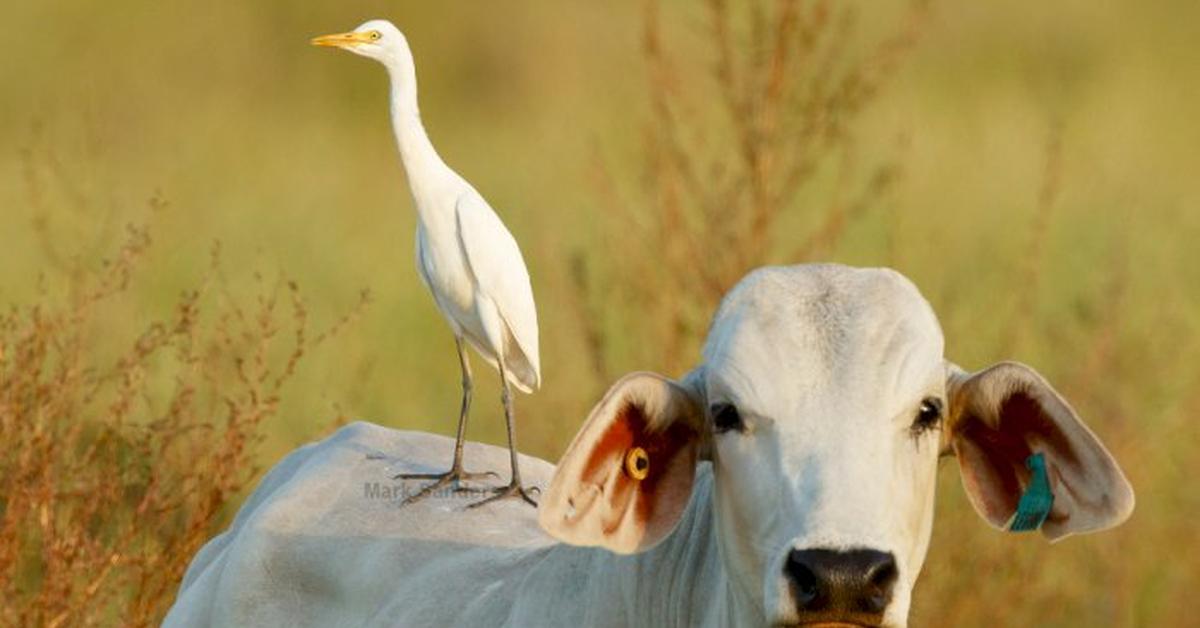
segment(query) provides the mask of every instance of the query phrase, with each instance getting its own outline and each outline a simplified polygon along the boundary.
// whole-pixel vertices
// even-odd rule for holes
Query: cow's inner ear
[[[706,446],[707,434],[700,408],[686,388],[653,373],[634,373],[617,382],[597,405],[562,458],[539,509],[539,523],[552,536],[574,545],[601,546],[622,554],[643,551],[665,538],[676,526],[690,498],[697,463]]]
[[[950,409],[944,444],[958,459],[963,485],[976,511],[993,526],[1003,529],[1009,527],[1023,495],[1038,481],[1034,470],[1043,464],[1030,462],[1039,453],[1044,461],[1044,477],[1053,495],[1053,505],[1040,529],[1051,541],[1075,533],[1095,531],[1116,525],[1128,518],[1134,502],[1132,489],[1112,456],[1068,404],[1040,375],[1027,366],[1009,361],[970,375],[951,365],[947,382]]]

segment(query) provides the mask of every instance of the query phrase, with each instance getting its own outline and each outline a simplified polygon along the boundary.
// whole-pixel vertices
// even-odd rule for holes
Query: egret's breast
[[[475,322],[475,291],[474,280],[462,250],[452,214],[446,222],[435,220],[429,225],[423,220],[418,223],[417,244],[417,257],[418,271],[422,273],[442,314],[466,330],[473,331],[478,326]]]

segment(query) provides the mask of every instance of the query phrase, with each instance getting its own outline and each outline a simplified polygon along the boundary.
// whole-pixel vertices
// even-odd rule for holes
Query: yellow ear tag
[[[649,456],[645,449],[638,447],[634,447],[628,450],[625,459],[625,470],[628,475],[634,479],[640,481],[644,479],[648,476],[650,465]]]

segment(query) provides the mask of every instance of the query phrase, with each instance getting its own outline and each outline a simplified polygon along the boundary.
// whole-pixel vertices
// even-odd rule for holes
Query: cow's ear
[[[1052,541],[1072,534],[1102,530],[1124,522],[1134,507],[1133,490],[1112,456],[1071,407],[1036,371],[1020,363],[1004,362],[971,375],[952,365],[948,367],[947,388],[950,408],[944,445],[957,457],[964,487],[976,511],[995,528],[1008,528],[1026,491],[1043,493],[1047,483],[1054,502],[1040,529]],[[1044,467],[1045,482],[1036,476],[1043,473],[1036,467]],[[1035,454],[1042,454],[1040,462],[1031,461]],[[1031,483],[1041,485],[1031,490]],[[1027,522],[1030,514],[1022,513]]]
[[[563,456],[539,508],[539,523],[549,534],[566,543],[585,546],[600,546],[621,554],[644,551],[662,540],[675,528],[690,498],[697,461],[705,447],[704,417],[690,391],[669,379],[650,373],[633,373],[616,382],[594,409]]]

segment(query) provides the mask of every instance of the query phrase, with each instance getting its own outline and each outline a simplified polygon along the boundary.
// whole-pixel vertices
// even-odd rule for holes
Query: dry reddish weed
[[[233,501],[255,476],[254,453],[261,425],[277,411],[280,394],[310,346],[307,312],[295,283],[257,281],[258,295],[243,303],[220,281],[217,249],[205,280],[179,298],[169,315],[144,327],[113,362],[98,358],[111,343],[103,327],[129,294],[137,266],[152,242],[148,230],[131,227],[116,255],[98,273],[73,273],[67,296],[55,299],[46,289],[38,301],[0,314],[0,463],[0,623],[7,625],[148,625],[160,623],[191,557],[227,520]],[[338,333],[366,301],[357,308],[316,340]]]
[[[712,62],[709,75],[681,66],[660,20],[658,0],[644,0],[642,50],[648,71],[647,94],[650,110],[639,189],[628,194],[601,159],[593,172],[620,250],[654,251],[651,255],[632,253],[603,259],[595,270],[587,268],[579,256],[572,271],[582,326],[599,380],[611,381],[603,311],[614,290],[625,293],[639,324],[620,327],[644,329],[655,341],[636,345],[655,347],[652,365],[671,373],[679,371],[696,344],[717,301],[746,271],[772,261],[800,262],[829,253],[852,222],[889,189],[899,174],[899,164],[886,163],[864,177],[856,166],[851,128],[916,38],[925,11],[924,2],[912,3],[907,20],[863,54],[852,45],[858,35],[855,8],[834,1],[760,0],[745,3],[705,0],[704,48]],[[824,163],[838,172],[836,188],[825,206],[815,206],[811,231],[799,234],[779,227],[789,212],[798,211],[797,200],[815,182]]]

